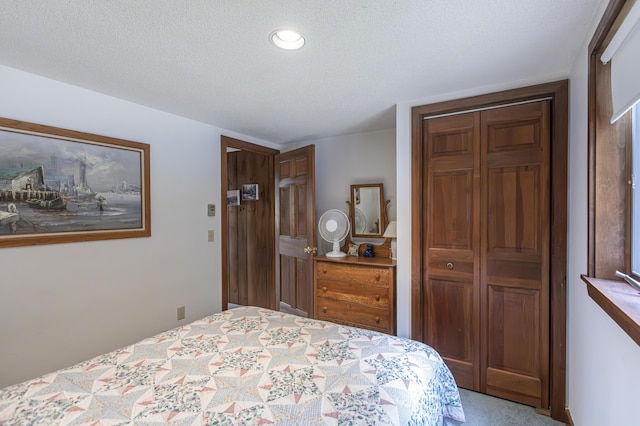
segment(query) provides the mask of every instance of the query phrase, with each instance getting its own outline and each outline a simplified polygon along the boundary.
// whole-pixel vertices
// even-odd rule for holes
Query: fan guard
[[[340,250],[340,242],[345,239],[349,232],[350,226],[347,215],[339,209],[331,209],[323,213],[319,220],[318,227],[319,233],[322,238],[328,242],[333,243],[333,247],[331,252],[326,253],[327,257],[337,258],[346,256],[346,254]]]

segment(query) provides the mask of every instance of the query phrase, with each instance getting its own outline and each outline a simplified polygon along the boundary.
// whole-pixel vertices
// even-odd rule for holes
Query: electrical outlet
[[[185,319],[186,315],[186,311],[185,306],[181,306],[177,308],[177,320],[181,320]]]
[[[208,230],[208,242],[214,242],[214,230]]]

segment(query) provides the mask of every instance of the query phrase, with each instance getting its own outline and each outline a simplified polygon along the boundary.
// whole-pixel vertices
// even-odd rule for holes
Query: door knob
[[[308,246],[304,248],[304,252],[308,254],[313,253],[315,254],[317,252],[317,248],[312,248]]]

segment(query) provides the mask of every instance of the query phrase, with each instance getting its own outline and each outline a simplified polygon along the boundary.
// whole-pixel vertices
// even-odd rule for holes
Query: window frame
[[[631,116],[631,138],[629,158],[630,179],[629,182],[630,191],[629,200],[629,234],[630,246],[629,269],[629,274],[635,278],[640,280],[640,102],[632,107]],[[634,262],[634,256],[638,263]]]
[[[587,285],[588,295],[640,346],[640,296],[639,292],[615,277],[615,270],[621,270],[628,274],[631,272],[631,173],[631,111],[627,113],[614,123],[609,123],[612,112],[611,97],[610,64],[602,64],[600,56],[625,17],[633,2],[628,0],[611,0],[599,24],[589,45],[588,106],[588,248],[588,272],[581,277]]]

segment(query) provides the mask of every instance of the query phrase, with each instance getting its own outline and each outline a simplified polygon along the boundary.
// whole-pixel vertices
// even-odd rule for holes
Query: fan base
[[[346,253],[345,253],[341,251],[334,252],[336,251],[333,251],[326,253],[326,257],[333,258],[339,258],[346,257]]]

